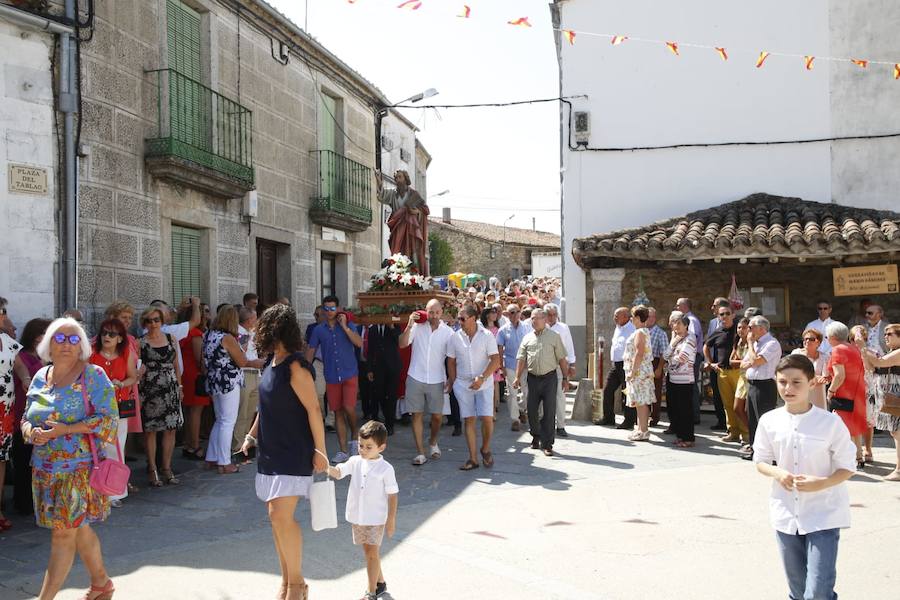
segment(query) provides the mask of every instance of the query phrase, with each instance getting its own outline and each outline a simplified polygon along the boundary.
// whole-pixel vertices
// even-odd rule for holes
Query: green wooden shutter
[[[203,74],[201,56],[201,18],[199,13],[177,0],[167,0],[167,31],[169,68],[175,72],[170,78],[170,104],[172,137],[200,149],[211,150],[212,141],[210,136],[211,108],[209,104],[212,97],[202,85]]]
[[[201,292],[200,285],[201,278],[200,271],[200,231],[196,229],[173,225],[171,229],[172,263],[172,283],[173,305],[177,305],[185,296],[200,296]]]
[[[320,94],[319,125],[319,149],[328,152],[319,152],[320,159],[323,163],[320,167],[322,196],[335,200],[340,193],[340,162],[337,157],[337,131],[335,119],[338,115],[338,100],[325,94]]]

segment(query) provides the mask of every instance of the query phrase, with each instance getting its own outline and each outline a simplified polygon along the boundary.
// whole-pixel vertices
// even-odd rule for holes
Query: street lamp
[[[429,196],[429,200],[433,198],[435,198],[446,195],[450,193],[450,189],[446,189],[436,194]]]
[[[376,104],[375,121],[375,166],[377,171],[381,172],[381,138],[382,120],[387,114],[389,109],[408,102],[416,103],[426,98],[432,97],[440,93],[434,88],[429,88],[421,92],[392,105],[386,105]]]
[[[509,221],[515,217],[515,214],[511,214],[503,223],[503,243],[505,246],[506,242],[506,225]]]

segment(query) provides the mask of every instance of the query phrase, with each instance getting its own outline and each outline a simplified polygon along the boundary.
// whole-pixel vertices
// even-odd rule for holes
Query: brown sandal
[[[166,470],[162,470],[160,471],[163,476],[163,479],[166,485],[176,485],[180,484],[180,480],[176,477],[171,469]]]
[[[486,452],[482,451],[481,453],[483,460],[483,464],[486,468],[490,468],[494,465],[494,461],[492,453],[491,451]]]
[[[467,460],[465,464],[458,469],[465,471],[469,471],[480,468],[477,462],[471,460]]]
[[[155,470],[148,470],[148,485],[151,487],[162,487],[163,483],[160,478],[158,472]]]

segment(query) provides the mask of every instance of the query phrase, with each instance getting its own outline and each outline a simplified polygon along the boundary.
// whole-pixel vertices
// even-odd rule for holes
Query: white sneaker
[[[441,451],[438,445],[436,444],[431,446],[430,446],[429,450],[432,459],[439,459],[441,456]]]
[[[332,462],[336,464],[346,462],[349,458],[348,454],[342,451],[338,451],[332,458]]]
[[[349,454],[350,456],[354,456],[359,454],[358,449],[358,441],[351,441],[349,444]]]
[[[423,454],[419,454],[421,455],[418,455],[412,460],[412,464],[416,466],[420,466],[426,463],[427,462],[427,458]]]

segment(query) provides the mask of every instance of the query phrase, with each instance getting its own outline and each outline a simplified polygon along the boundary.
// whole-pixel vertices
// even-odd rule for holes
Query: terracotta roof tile
[[[450,224],[444,223],[440,217],[429,217],[429,224],[433,227],[437,226],[452,229],[464,234],[483,239],[495,243],[503,241],[507,243],[533,247],[547,248],[549,250],[559,250],[561,243],[560,236],[549,232],[510,227],[485,223],[452,218]]]
[[[577,239],[573,242],[573,255],[580,264],[591,258],[626,258],[656,260],[782,254],[809,256],[843,253],[892,251],[900,250],[900,213],[814,202],[765,194],[755,194],[744,199],[642,227],[624,230]]]

